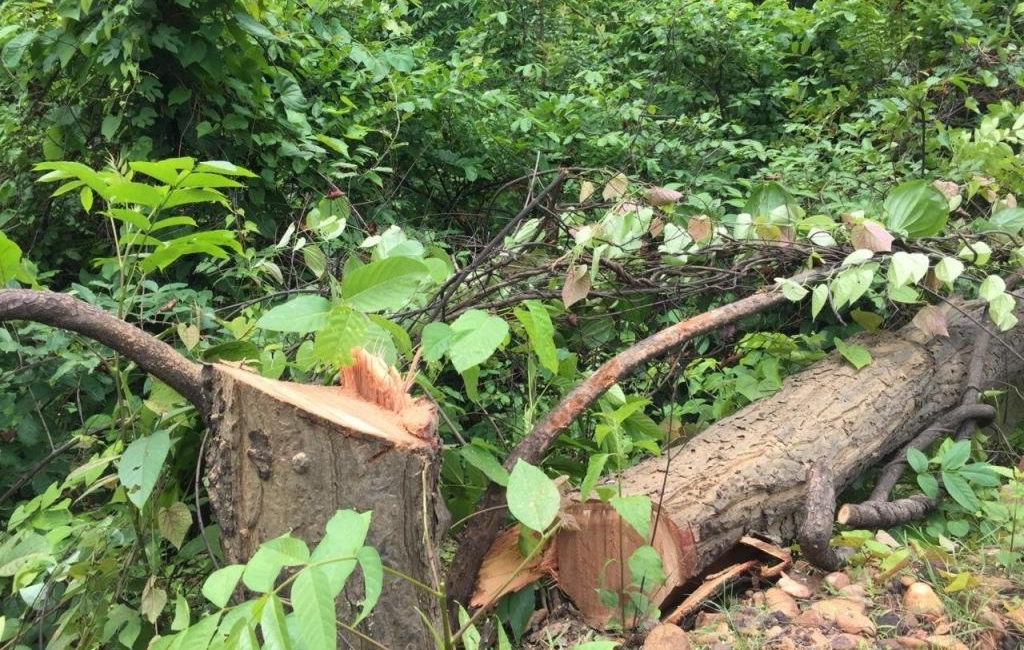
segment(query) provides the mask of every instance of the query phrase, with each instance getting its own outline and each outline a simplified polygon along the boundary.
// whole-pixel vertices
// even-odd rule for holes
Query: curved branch
[[[135,362],[141,369],[166,383],[196,406],[200,413],[205,415],[207,405],[202,392],[200,365],[192,362],[171,347],[147,333],[98,308],[69,295],[54,292],[19,289],[0,289],[0,322],[8,320],[28,320],[79,333],[107,346]]]
[[[604,363],[592,374],[574,387],[515,447],[504,463],[509,469],[520,459],[536,464],[559,434],[615,383],[628,376],[644,363],[678,347],[697,336],[711,332],[745,317],[765,311],[787,301],[780,291],[767,287],[762,291],[667,327],[638,342]],[[504,516],[505,499],[503,489],[491,483],[478,503],[473,525],[466,530],[455,555],[460,560],[453,564],[448,575],[449,600],[467,603],[483,558],[496,536]],[[826,268],[801,273],[791,279],[801,284],[816,280],[828,273]]]

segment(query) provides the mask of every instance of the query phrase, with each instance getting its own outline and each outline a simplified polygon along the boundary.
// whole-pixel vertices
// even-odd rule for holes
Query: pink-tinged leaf
[[[956,182],[949,181],[936,180],[932,182],[933,187],[939,190],[947,200],[952,199],[960,194],[960,187]]]
[[[713,228],[710,218],[705,215],[698,215],[690,218],[687,225],[687,231],[694,241],[700,243],[705,243],[711,239]]]
[[[936,336],[949,337],[947,328],[946,313],[940,308],[933,305],[926,305],[914,316],[912,323],[919,329],[931,337]]]
[[[853,227],[851,231],[851,242],[855,249],[866,249],[875,252],[887,252],[891,251],[894,238],[881,223],[869,219],[865,219]]]
[[[566,308],[584,299],[588,295],[591,288],[591,281],[587,265],[574,265],[569,268],[562,291],[562,300]]]
[[[649,233],[652,238],[656,238],[660,236],[664,229],[664,222],[661,218],[657,217],[652,217],[649,229]]]
[[[682,195],[679,191],[667,188],[655,186],[647,189],[644,193],[644,200],[651,206],[658,207],[675,203],[681,199]]]

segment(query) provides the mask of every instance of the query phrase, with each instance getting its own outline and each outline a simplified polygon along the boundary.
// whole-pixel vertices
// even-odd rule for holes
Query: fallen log
[[[712,564],[749,531],[783,542],[794,541],[804,512],[807,470],[818,460],[830,468],[837,492],[906,443],[942,413],[959,405],[976,337],[992,323],[983,322],[980,308],[966,315],[950,316],[949,336],[928,340],[912,325],[898,331],[858,336],[855,340],[869,350],[874,362],[858,371],[835,353],[787,379],[780,391],[712,425],[682,447],[668,451],[668,457],[651,458],[625,471],[620,478],[622,494],[648,494],[679,529],[693,532],[696,554],[695,569],[698,573]],[[1024,325],[994,336],[984,360],[983,387],[1002,386],[1015,382],[1024,369]]]

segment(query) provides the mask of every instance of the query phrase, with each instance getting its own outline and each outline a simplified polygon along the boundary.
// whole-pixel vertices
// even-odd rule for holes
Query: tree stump
[[[288,532],[312,545],[320,540],[325,524],[339,508],[374,512],[366,543],[377,548],[384,564],[424,584],[438,586],[437,542],[448,526],[448,515],[436,488],[441,460],[433,406],[408,396],[402,378],[376,360],[358,352],[356,364],[343,372],[343,387],[313,386],[270,380],[238,368],[220,364],[203,367],[204,386],[209,406],[208,427],[211,437],[207,450],[209,494],[221,528],[221,543],[228,562],[246,562],[261,542]],[[382,600],[358,629],[384,646],[398,650],[434,647],[433,637],[418,612],[436,625],[440,618],[440,602],[408,581],[386,573]],[[350,580],[337,602],[338,615],[344,622],[354,619],[362,589],[360,580]],[[370,647],[353,636],[345,647]]]

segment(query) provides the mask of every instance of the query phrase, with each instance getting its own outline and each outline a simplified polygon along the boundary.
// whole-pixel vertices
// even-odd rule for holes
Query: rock
[[[793,622],[795,626],[814,629],[822,629],[830,625],[820,613],[812,609],[807,609],[802,612]]]
[[[945,607],[932,588],[927,584],[920,582],[915,582],[908,587],[903,599],[903,606],[906,611],[914,614],[928,616],[942,616],[945,612]]]
[[[852,634],[845,633],[832,636],[829,640],[831,650],[855,650],[864,646],[865,642],[863,638]]]
[[[691,646],[687,634],[679,626],[671,624],[661,624],[654,628],[647,636],[642,647],[645,650],[690,650]]]
[[[832,590],[838,591],[851,584],[851,579],[846,573],[840,572],[832,572],[825,576],[824,579],[825,584],[829,586]]]
[[[861,634],[871,636],[877,634],[874,622],[865,615],[865,604],[843,598],[833,598],[812,604],[812,609],[820,614],[824,619],[834,622],[839,629],[850,634]]]
[[[839,595],[845,598],[857,600],[862,600],[866,598],[866,590],[864,586],[859,584],[851,584],[846,586],[845,586],[838,590]]]
[[[780,588],[774,587],[765,591],[765,605],[769,611],[783,616],[785,620],[791,620],[797,617],[800,612],[798,604],[792,596]]]
[[[808,599],[811,595],[811,589],[805,584],[795,580],[783,572],[776,586],[795,598]]]

